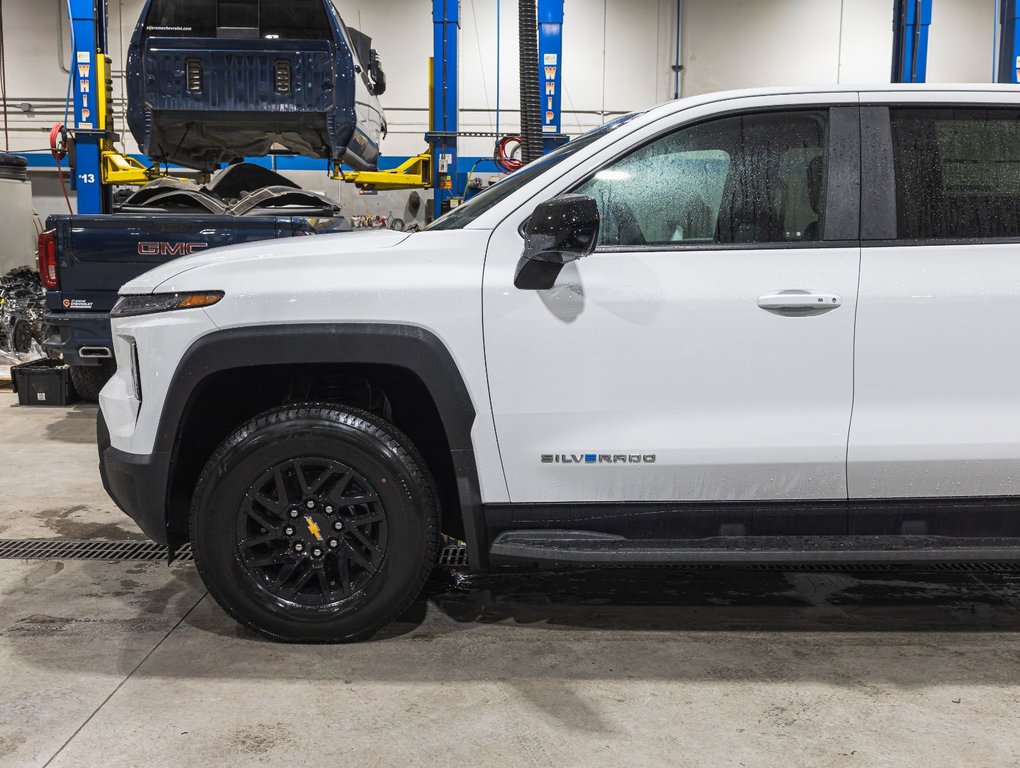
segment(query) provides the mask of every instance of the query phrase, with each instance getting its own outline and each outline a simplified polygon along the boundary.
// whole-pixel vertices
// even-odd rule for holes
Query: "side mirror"
[[[600,225],[600,216],[596,201],[588,195],[565,195],[543,203],[537,207],[526,225],[524,252],[516,268],[514,284],[520,290],[546,290],[552,288],[564,265],[589,255],[594,251],[597,244]]]
[[[377,50],[373,48],[370,52],[369,74],[372,81],[372,93],[377,96],[381,96],[385,93],[387,86],[386,75],[382,68],[381,60]]]

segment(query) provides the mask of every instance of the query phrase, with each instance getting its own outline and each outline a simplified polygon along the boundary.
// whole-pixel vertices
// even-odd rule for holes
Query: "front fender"
[[[476,412],[464,379],[448,349],[436,335],[420,327],[400,324],[365,323],[250,326],[216,331],[198,338],[180,360],[164,400],[155,441],[154,453],[171,457],[163,496],[167,511],[171,507],[170,487],[177,462],[178,436],[195,402],[195,394],[202,382],[216,373],[241,368],[311,364],[374,364],[400,367],[414,374],[428,390],[442,420],[456,476],[458,496],[472,564],[485,564],[487,548],[484,537],[479,481],[471,435]]]

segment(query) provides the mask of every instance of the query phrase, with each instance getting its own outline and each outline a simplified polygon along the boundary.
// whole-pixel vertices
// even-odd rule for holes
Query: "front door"
[[[504,222],[491,238],[484,279],[484,335],[495,427],[512,503],[738,500],[845,499],[847,438],[852,405],[853,333],[860,253],[856,241],[859,153],[857,108],[800,108],[726,116],[671,130],[599,168],[572,191],[594,196],[603,214],[599,245],[594,255],[565,267],[553,290],[515,290],[512,276],[524,242],[514,222]]]

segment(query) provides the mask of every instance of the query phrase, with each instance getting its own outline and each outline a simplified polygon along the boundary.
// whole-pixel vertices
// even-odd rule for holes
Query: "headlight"
[[[220,291],[200,292],[157,294],[127,295],[120,298],[111,312],[111,317],[125,317],[170,311],[174,310],[212,306],[221,300],[224,294],[221,290]]]

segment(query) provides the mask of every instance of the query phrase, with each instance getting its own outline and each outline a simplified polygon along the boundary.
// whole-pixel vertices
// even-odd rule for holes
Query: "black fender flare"
[[[315,324],[258,325],[214,331],[196,340],[179,361],[164,401],[155,442],[155,452],[172,457],[167,472],[167,504],[170,499],[169,481],[176,463],[177,436],[188,418],[195,391],[204,380],[214,374],[236,368],[323,363],[334,364],[379,364],[403,368],[418,377],[432,397],[444,426],[456,477],[458,495],[472,568],[483,568],[487,562],[487,546],[478,475],[471,436],[476,411],[460,371],[445,344],[432,332],[417,326],[382,323]]]

